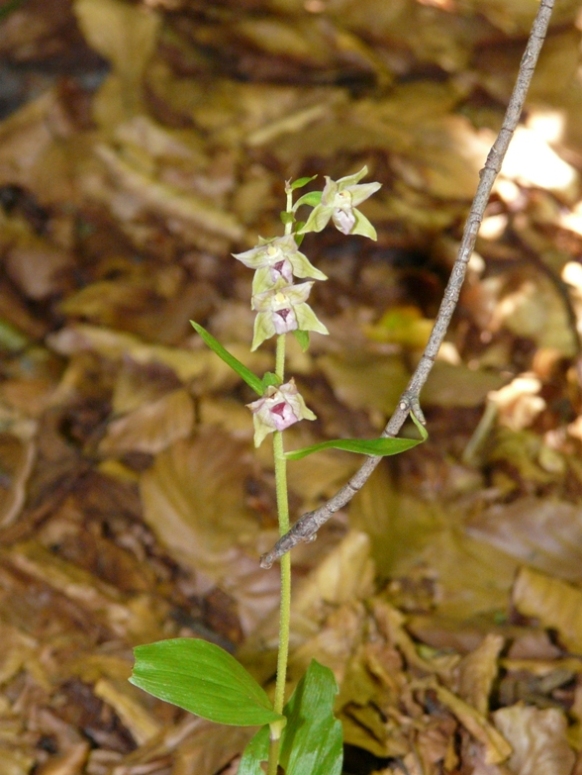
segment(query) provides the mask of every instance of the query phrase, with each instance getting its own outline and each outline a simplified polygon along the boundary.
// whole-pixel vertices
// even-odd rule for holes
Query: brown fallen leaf
[[[192,400],[187,391],[181,389],[172,392],[154,402],[142,405],[126,416],[114,420],[108,425],[106,435],[100,443],[98,450],[101,455],[122,455],[127,452],[134,451],[155,454],[161,451],[178,439],[189,437],[194,421],[194,409]]]
[[[512,746],[488,720],[485,716],[444,687],[432,681],[431,685],[440,701],[455,715],[463,726],[470,732],[472,736],[485,747],[485,764],[497,764],[505,761],[512,754]]]
[[[512,590],[512,602],[522,615],[537,619],[543,627],[555,629],[561,642],[572,652],[578,655],[582,650],[582,590],[564,581],[551,577],[527,567],[522,567],[518,574]]]
[[[467,533],[477,539],[485,542],[539,571],[564,580],[575,582],[580,579],[580,568],[582,561],[582,527],[580,506],[550,497],[537,497],[525,495],[512,503],[492,505],[470,519],[467,524]],[[531,482],[531,475],[526,478]]]
[[[89,44],[112,64],[114,70],[102,86],[95,102],[95,113],[108,127],[141,110],[143,96],[142,81],[145,68],[153,52],[162,19],[154,10],[145,6],[133,6],[114,0],[75,0],[74,11],[81,28]],[[129,48],[131,56],[126,56]]]
[[[32,469],[36,454],[36,445],[33,438],[22,438],[15,434],[5,432],[0,434],[0,526],[5,527],[15,521],[20,514],[26,498],[26,485]]]
[[[499,671],[499,656],[505,642],[501,635],[491,633],[486,636],[478,647],[463,658],[458,667],[459,675],[459,696],[483,715],[487,713],[489,706],[489,699],[492,688]]]
[[[138,745],[145,743],[159,734],[162,728],[151,712],[146,709],[143,693],[137,691],[126,681],[117,681],[101,678],[95,684],[94,689],[95,695],[109,704],[116,712]]]
[[[266,573],[258,566],[260,527],[259,521],[246,507],[245,482],[254,470],[247,454],[249,446],[236,441],[226,432],[216,427],[205,427],[192,438],[179,440],[157,455],[153,466],[142,474],[140,488],[145,520],[173,557],[203,579],[219,586],[236,600],[244,629],[247,633],[276,606],[278,590],[278,568]]]
[[[511,745],[513,751],[507,764],[516,775],[532,775],[537,772],[545,775],[571,775],[576,757],[567,740],[567,723],[564,713],[555,708],[541,709],[520,704],[511,707],[501,708],[494,713],[495,725]]]

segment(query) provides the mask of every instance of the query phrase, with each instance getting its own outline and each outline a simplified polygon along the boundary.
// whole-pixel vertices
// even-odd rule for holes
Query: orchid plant
[[[376,231],[368,219],[356,208],[380,188],[380,183],[359,183],[367,173],[367,168],[333,182],[328,176],[323,191],[308,192],[293,202],[293,194],[315,178],[303,178],[286,184],[287,208],[281,215],[285,227],[284,236],[260,240],[254,248],[233,256],[255,272],[252,287],[251,307],[256,313],[251,351],[276,335],[275,370],[259,378],[223,347],[212,335],[196,322],[191,323],[209,347],[231,367],[259,396],[248,405],[254,422],[254,443],[257,448],[272,433],[279,528],[281,536],[289,530],[286,462],[331,447],[369,455],[393,455],[415,446],[428,436],[422,425],[413,417],[422,439],[380,438],[371,440],[351,439],[328,440],[303,449],[284,451],[284,431],[297,422],[317,419],[300,394],[293,378],[285,379],[286,336],[293,333],[304,350],[308,349],[310,332],[327,335],[328,331],[307,302],[315,282],[327,279],[299,249],[305,233],[319,232],[331,221],[341,233],[376,239]],[[342,767],[342,734],[340,722],[332,714],[337,686],[332,672],[314,660],[285,703],[290,627],[291,589],[291,562],[289,553],[281,557],[281,580],[279,645],[275,691],[272,699],[236,659],[218,646],[200,639],[178,638],[136,647],[132,683],[155,696],[217,723],[261,727],[244,750],[239,767],[239,775],[275,775],[281,767],[287,775],[339,775]],[[313,208],[305,222],[298,221],[296,213],[302,205]]]

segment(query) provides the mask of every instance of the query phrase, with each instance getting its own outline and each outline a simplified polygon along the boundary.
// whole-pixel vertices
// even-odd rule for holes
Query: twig
[[[521,61],[517,78],[500,131],[480,173],[480,181],[465,226],[460,246],[429,341],[418,365],[398,403],[397,408],[382,433],[384,437],[396,436],[411,411],[424,422],[419,403],[420,392],[431,370],[457,304],[464,279],[467,265],[473,251],[477,235],[494,182],[499,172],[512,136],[517,126],[536,64],[546,35],[555,0],[540,0],[540,6],[532,27],[527,45]],[[272,549],[261,557],[261,567],[266,568],[300,542],[313,540],[319,528],[336,512],[347,504],[366,482],[382,458],[378,457],[369,457],[354,476],[325,505],[303,515]]]

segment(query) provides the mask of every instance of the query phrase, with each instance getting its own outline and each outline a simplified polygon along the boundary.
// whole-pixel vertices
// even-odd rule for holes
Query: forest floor
[[[254,451],[249,389],[203,344],[188,322],[196,319],[258,375],[274,368],[270,343],[250,354],[254,313],[249,304],[252,273],[230,256],[282,231],[285,180],[311,175],[339,178],[366,166],[383,188],[361,207],[379,231],[377,243],[328,230],[306,238],[301,249],[330,278],[315,289],[313,306],[331,334],[313,337],[309,352],[290,347],[288,368],[318,420],[288,430],[290,448],[330,438],[379,436],[423,351],[447,281],[479,173],[502,119],[532,19],[531,3],[360,0],[349,2],[143,0],[18,0],[0,5],[0,541],[0,775],[211,775],[234,772],[250,731],[215,726],[154,699],[129,684],[135,645],[176,636],[204,637],[236,653],[268,690],[272,690],[277,632],[278,566],[262,571],[258,558],[277,540],[274,481],[268,443]],[[503,775],[582,773],[582,360],[582,98],[579,3],[562,0],[558,5],[523,119],[491,198],[452,327],[421,397],[429,441],[382,463],[362,492],[310,542],[293,550],[294,590],[290,684],[314,657],[334,670],[340,689],[335,707],[346,738],[345,773]],[[289,465],[292,519],[330,498],[359,465],[353,455],[329,450]]]

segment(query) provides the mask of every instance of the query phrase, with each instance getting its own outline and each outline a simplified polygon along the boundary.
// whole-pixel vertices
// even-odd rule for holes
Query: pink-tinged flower
[[[298,250],[294,236],[291,234],[268,240],[259,237],[259,244],[253,249],[237,254],[231,254],[246,266],[256,270],[252,290],[253,294],[258,294],[279,284],[291,284],[294,276],[300,278],[308,277],[318,280],[324,280],[328,278],[310,263],[306,256]]]
[[[381,184],[376,182],[364,184],[357,184],[369,171],[365,165],[359,172],[335,181],[326,176],[326,183],[321,196],[321,202],[315,206],[304,226],[299,230],[300,234],[311,232],[320,232],[328,223],[331,219],[338,230],[345,234],[358,234],[376,240],[377,236],[376,231],[368,219],[357,209],[358,205],[368,198],[380,188]]]
[[[295,386],[295,382],[292,378],[289,382],[277,387],[268,387],[263,397],[247,405],[253,414],[254,432],[254,445],[258,448],[266,436],[271,433],[284,430],[302,419],[315,420],[316,416],[312,411],[308,409],[302,397]]]
[[[255,320],[253,341],[251,351],[256,350],[262,342],[276,334],[281,335],[295,330],[312,331],[324,334],[329,333],[326,327],[320,322],[311,308],[306,302],[314,282],[310,281],[296,285],[287,285],[271,289],[253,296],[251,303],[252,308],[258,312]]]

